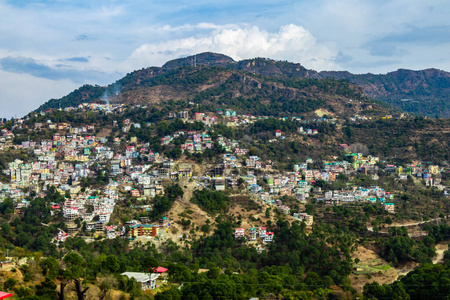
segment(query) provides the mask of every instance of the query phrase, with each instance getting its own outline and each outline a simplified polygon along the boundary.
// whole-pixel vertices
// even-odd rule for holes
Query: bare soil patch
[[[364,247],[361,244],[353,254],[353,259],[357,258],[360,260],[358,264],[355,264],[355,269],[349,277],[352,285],[358,292],[362,292],[365,284],[371,282],[375,281],[381,284],[388,284],[393,282],[399,277],[397,270],[389,265],[389,263],[383,259],[379,257],[377,253]]]

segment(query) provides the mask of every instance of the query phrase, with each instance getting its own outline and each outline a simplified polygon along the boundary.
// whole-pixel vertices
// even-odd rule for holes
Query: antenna
[[[197,63],[196,59],[196,55],[194,55],[194,68],[196,68],[196,63]]]

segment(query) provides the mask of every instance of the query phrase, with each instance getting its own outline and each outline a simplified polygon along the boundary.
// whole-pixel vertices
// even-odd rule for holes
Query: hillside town
[[[198,153],[218,147],[222,149],[221,160],[214,164],[208,164],[203,171],[194,170],[195,162],[187,160],[174,160],[159,154],[149,143],[142,143],[134,136],[125,142],[118,137],[109,142],[106,137],[96,135],[95,125],[77,127],[67,123],[56,123],[49,119],[44,123],[34,123],[34,130],[50,129],[55,131],[51,140],[25,141],[14,145],[14,130],[27,128],[23,119],[15,119],[11,129],[1,129],[0,150],[5,151],[23,151],[30,154],[33,160],[29,161],[15,159],[2,171],[4,180],[0,184],[0,199],[12,198],[17,213],[28,206],[34,197],[44,197],[52,186],[66,198],[64,202],[50,204],[53,216],[61,216],[67,223],[67,231],[61,230],[55,238],[55,243],[63,242],[80,231],[80,222],[85,224],[85,229],[95,236],[101,235],[110,240],[118,236],[130,239],[143,237],[164,238],[171,223],[178,221],[167,216],[152,224],[144,213],[152,210],[152,204],[143,204],[164,193],[164,186],[169,182],[184,180],[197,183],[198,187],[220,191],[241,189],[244,185],[246,193],[266,207],[276,208],[281,213],[303,222],[308,226],[313,225],[313,217],[304,211],[293,210],[281,200],[283,196],[294,197],[299,203],[322,202],[329,206],[352,202],[363,202],[380,203],[388,213],[395,213],[396,191],[388,191],[376,185],[362,186],[345,184],[340,189],[326,190],[324,185],[343,179],[348,180],[357,174],[367,175],[376,183],[380,176],[391,176],[400,181],[413,177],[423,182],[424,186],[433,187],[448,195],[448,190],[441,184],[440,173],[445,171],[445,167],[416,161],[406,165],[386,164],[384,169],[380,168],[380,158],[351,152],[348,144],[339,145],[341,152],[331,156],[318,167],[310,157],[301,163],[294,164],[292,170],[278,170],[276,162],[262,159],[241,145],[240,141],[229,139],[219,134],[212,138],[211,131],[178,131],[160,139],[161,145],[172,145],[182,135],[186,142],[176,145],[184,153]],[[168,118],[178,118],[185,122],[203,122],[207,127],[220,122],[227,126],[244,126],[264,117],[237,115],[235,111],[218,110],[217,114],[203,113],[189,114],[188,110],[170,114]],[[234,237],[265,243],[273,242],[273,232],[265,232],[265,226],[235,229]],[[140,218],[122,223],[112,219],[117,204],[125,202],[133,198],[137,204],[133,206]],[[77,108],[66,108],[67,111],[78,110],[91,111],[122,112],[122,106],[93,104],[89,105],[84,104]],[[318,135],[318,129],[308,127],[308,122],[298,118],[291,118],[299,123],[297,135]],[[124,133],[129,132],[131,127],[139,128],[144,125],[127,118],[120,129]],[[105,183],[101,189],[92,188],[85,183],[90,177]],[[287,137],[281,130],[275,130],[271,143]],[[341,122],[336,119],[319,118],[319,122]],[[114,121],[112,126],[117,127],[118,123]]]

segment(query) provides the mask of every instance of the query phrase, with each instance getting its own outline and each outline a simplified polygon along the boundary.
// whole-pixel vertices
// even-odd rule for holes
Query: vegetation
[[[450,274],[450,269],[448,263],[443,265],[439,264],[434,265],[430,264],[426,264],[416,269],[392,284],[390,285],[385,284],[381,285],[375,282],[368,284],[364,287],[364,295],[370,299],[446,299],[449,294],[449,287],[448,282]]]
[[[201,189],[203,190],[198,190],[194,192],[194,196],[191,200],[191,202],[198,204],[202,209],[214,215],[218,213],[224,213],[230,204],[230,200],[228,196],[221,192],[208,190],[209,189]]]
[[[153,208],[150,213],[150,218],[153,220],[157,220],[164,216],[170,209],[176,199],[183,196],[183,191],[180,186],[176,184],[176,185],[167,186],[166,190],[165,195],[161,196],[159,195],[155,196],[154,201]]]

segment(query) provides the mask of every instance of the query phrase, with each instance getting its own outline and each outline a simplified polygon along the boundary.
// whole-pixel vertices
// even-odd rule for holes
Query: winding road
[[[442,218],[436,218],[425,221],[423,221],[412,223],[400,224],[384,225],[384,228],[389,227],[409,227],[416,226],[444,219]],[[423,232],[425,233],[420,233],[410,234],[410,237],[415,237],[424,236],[428,234],[428,233]],[[373,232],[373,227],[368,227],[367,230],[371,232]],[[378,233],[386,234],[386,232],[380,232]]]

